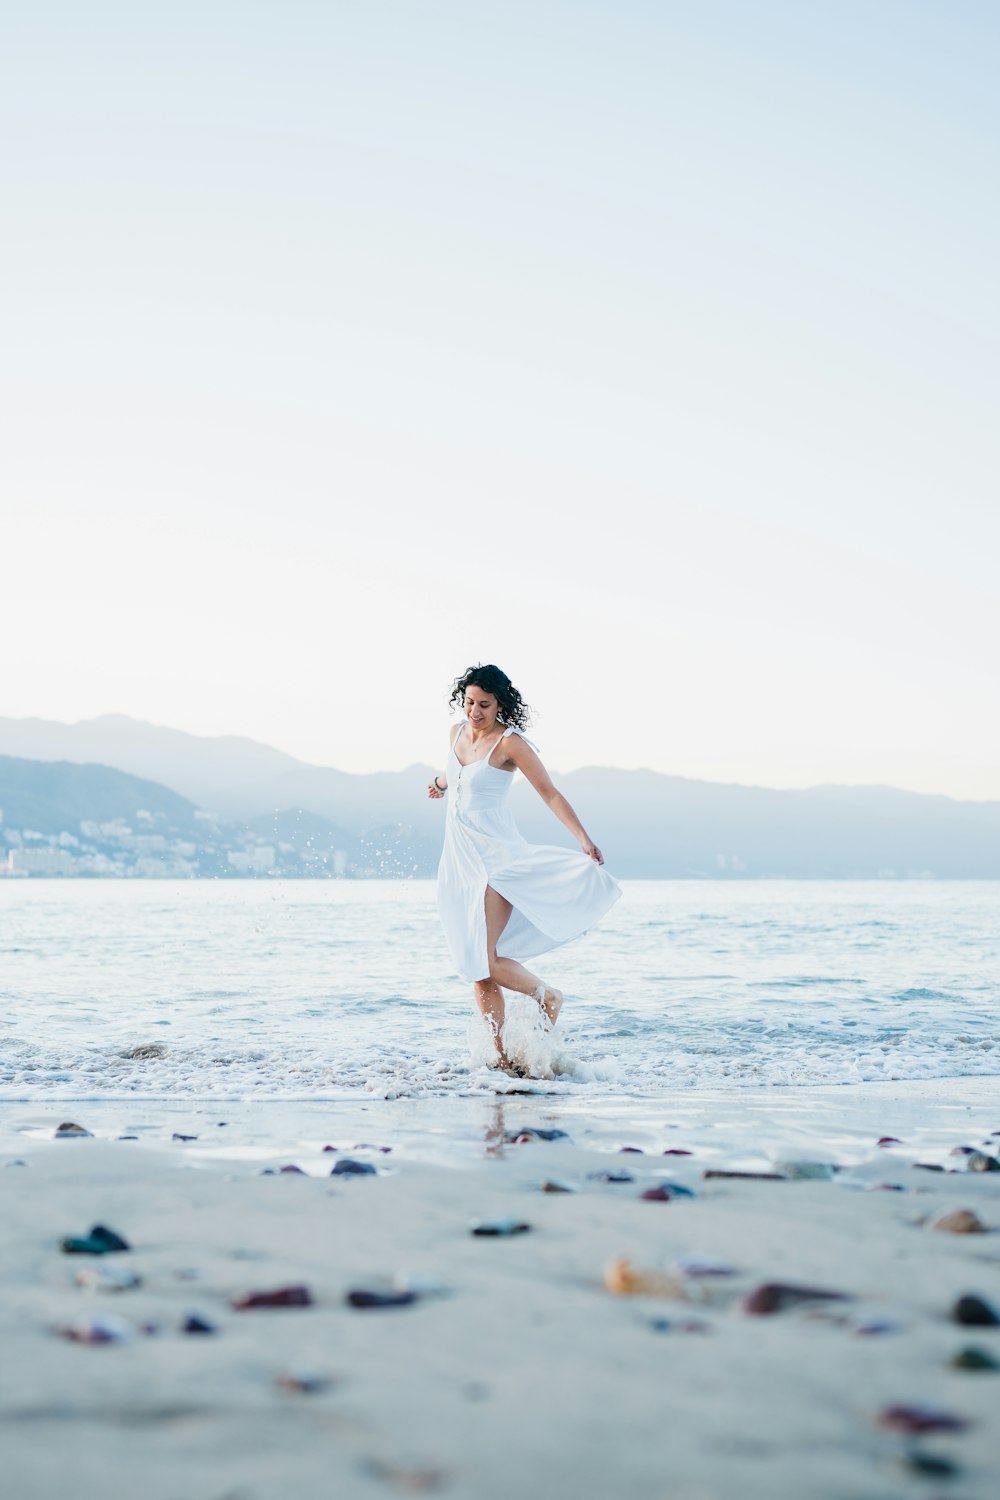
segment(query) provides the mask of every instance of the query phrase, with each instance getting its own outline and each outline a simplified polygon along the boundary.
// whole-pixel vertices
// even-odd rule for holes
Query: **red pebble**
[[[642,1148],[637,1148],[629,1146],[625,1146],[620,1148],[619,1149],[619,1154],[644,1154]]]
[[[664,1150],[662,1154],[670,1156],[689,1156],[693,1154],[690,1150],[679,1148],[669,1148]]]
[[[232,1298],[231,1305],[235,1310],[249,1310],[253,1309],[299,1307],[311,1305],[313,1300],[308,1287],[301,1285],[292,1285],[269,1291],[252,1292]]]
[[[647,1201],[666,1202],[671,1201],[672,1194],[660,1185],[643,1191],[640,1195],[641,1199]]]
[[[881,1425],[895,1431],[911,1434],[922,1434],[932,1432],[953,1432],[965,1430],[969,1424],[965,1419],[941,1410],[929,1407],[900,1405],[887,1408],[881,1412],[878,1420]]]
[[[890,1136],[883,1136],[877,1142],[878,1146],[883,1147],[894,1144],[902,1144],[902,1142],[897,1138]]]
[[[818,1300],[825,1301],[848,1300],[847,1294],[811,1287],[779,1283],[766,1283],[758,1287],[745,1298],[742,1309],[748,1313],[761,1315],[775,1313],[803,1302]]]

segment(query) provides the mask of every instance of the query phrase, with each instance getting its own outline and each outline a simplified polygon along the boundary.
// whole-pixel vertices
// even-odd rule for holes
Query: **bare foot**
[[[563,995],[561,991],[553,987],[542,983],[534,993],[534,997],[538,1002],[547,1017],[550,1027],[555,1025],[563,1004]]]
[[[490,1066],[512,1077],[523,1078],[528,1076],[527,1071],[518,1063],[509,1058],[505,1053],[498,1051],[496,1062]]]

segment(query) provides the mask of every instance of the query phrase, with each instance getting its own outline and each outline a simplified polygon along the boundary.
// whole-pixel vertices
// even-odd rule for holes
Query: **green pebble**
[[[1000,1369],[1000,1362],[993,1356],[987,1352],[973,1346],[969,1346],[956,1353],[950,1361],[952,1367],[958,1369],[981,1371],[987,1370],[992,1371]]]

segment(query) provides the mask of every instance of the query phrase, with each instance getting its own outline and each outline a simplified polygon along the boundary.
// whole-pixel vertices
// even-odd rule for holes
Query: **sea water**
[[[77,1100],[309,1102],[487,1097],[519,1084],[490,1070],[488,1038],[472,1012],[471,989],[454,976],[436,915],[433,883],[390,881],[28,881],[0,882],[0,1099],[25,1103]],[[591,1111],[644,1103],[662,1112],[668,1101],[700,1094],[744,1094],[758,1090],[1000,1076],[999,882],[624,882],[624,897],[592,934],[535,962],[539,974],[566,993],[564,1012],[553,1039],[532,1044],[530,1003],[512,1000],[512,1038],[535,1050],[543,1091]]]

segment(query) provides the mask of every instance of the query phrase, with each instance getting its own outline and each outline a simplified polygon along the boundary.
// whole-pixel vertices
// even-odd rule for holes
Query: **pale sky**
[[[442,760],[450,679],[478,659],[502,664],[537,710],[533,734],[554,770],[596,763],[779,786],[872,781],[963,797],[1000,798],[998,351],[1000,9],[990,0],[508,0],[501,6],[468,0],[179,0],[33,4],[6,7],[0,34],[0,327],[0,623],[0,714],[70,720],[118,711],[203,734],[244,733],[318,763],[359,771]]]

